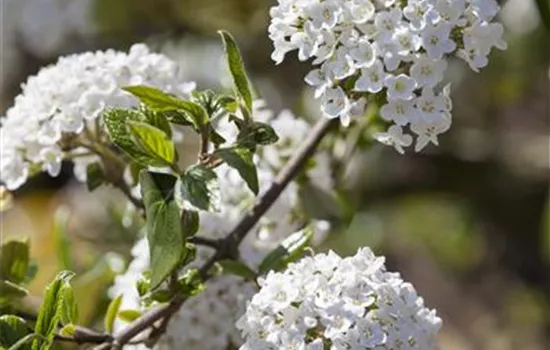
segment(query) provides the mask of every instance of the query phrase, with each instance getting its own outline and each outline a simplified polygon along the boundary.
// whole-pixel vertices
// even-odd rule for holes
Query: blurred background
[[[548,0],[541,0],[548,12],[540,11],[535,0],[501,0],[508,51],[492,53],[489,67],[477,75],[460,62],[453,62],[447,76],[453,86],[454,127],[440,138],[440,147],[429,147],[420,154],[401,156],[392,149],[376,144],[364,151],[360,146],[338,170],[338,189],[346,199],[346,212],[322,248],[352,255],[359,246],[369,245],[378,254],[386,255],[389,269],[401,271],[405,279],[411,281],[445,321],[441,336],[442,349],[536,350],[550,349],[550,153],[550,36],[543,23],[550,19]],[[144,42],[180,63],[188,80],[195,80],[200,88],[216,88],[228,80],[216,31],[222,28],[234,33],[241,47],[251,78],[270,107],[277,111],[285,107],[311,120],[319,118],[317,103],[302,79],[310,66],[291,59],[276,67],[270,59],[271,45],[266,34],[269,8],[274,0],[1,0],[0,51],[0,116],[8,108],[28,75],[37,73],[40,67],[55,62],[60,55],[107,48],[126,50],[134,42]],[[69,164],[60,178],[38,177],[16,193],[10,209],[1,213],[1,238],[31,236],[32,253],[40,270],[30,289],[39,297],[45,284],[62,268],[70,268],[80,274],[75,283],[82,324],[93,324],[108,302],[106,292],[114,273],[123,267],[136,233],[132,223],[125,222],[122,199],[107,188],[90,194],[72,179]]]

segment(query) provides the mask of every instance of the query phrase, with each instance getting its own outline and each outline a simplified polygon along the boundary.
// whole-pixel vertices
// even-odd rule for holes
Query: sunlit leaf
[[[137,145],[139,145],[143,151],[153,158],[155,158],[168,165],[174,164],[176,154],[175,150],[175,146],[172,140],[161,130],[155,127],[145,123],[132,121],[129,121],[128,124],[130,131]]]
[[[221,35],[223,41],[226,57],[231,74],[233,78],[234,86],[237,94],[239,95],[249,112],[252,111],[252,101],[253,99],[251,90],[244,65],[244,63],[238,47],[232,36],[226,31],[222,31],[217,32]]]
[[[122,299],[123,295],[121,294],[115,298],[111,300],[107,309],[104,320],[104,327],[106,331],[106,332],[111,333],[113,332],[114,323],[120,308],[122,301]]]

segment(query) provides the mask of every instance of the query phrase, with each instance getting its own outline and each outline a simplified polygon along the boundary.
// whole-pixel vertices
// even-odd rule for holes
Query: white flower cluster
[[[272,272],[259,281],[261,288],[247,306],[246,314],[238,321],[237,326],[242,332],[246,342],[240,349],[302,349],[306,350],[341,349],[437,349],[436,335],[442,324],[434,310],[427,309],[411,284],[403,281],[398,273],[385,272],[384,257],[376,257],[369,248],[361,248],[355,256],[343,259],[333,252],[308,257],[288,266],[286,271],[279,273]]]
[[[257,290],[254,284],[233,276],[220,276],[207,281],[206,290],[199,295],[191,298],[171,320],[165,333],[158,342],[154,349],[179,349],[183,343],[189,350],[199,349],[212,350],[225,349],[243,344],[239,333],[234,323],[244,314],[246,303]],[[252,268],[257,268],[262,259],[286,237],[300,228],[307,220],[300,208],[298,183],[292,182],[257,225],[250,232],[240,246],[240,258]],[[311,128],[307,122],[294,116],[290,111],[284,111],[275,117],[273,112],[265,108],[263,101],[254,101],[253,120],[268,122],[275,130],[280,138],[278,143],[260,148],[260,153],[255,159],[260,182],[260,192],[265,192],[273,181],[277,172]],[[235,169],[223,165],[215,169],[218,176],[221,193],[221,207],[219,212],[200,212],[200,225],[197,235],[201,237],[216,239],[225,237],[243,215],[254,203],[254,197]],[[146,239],[143,239],[137,243],[133,252],[134,258],[125,274],[117,277],[110,294],[114,297],[123,294],[122,308],[141,309],[140,302],[135,285],[141,274],[148,267],[149,255]],[[315,167],[309,168],[307,174],[311,181],[327,189],[330,184],[330,171],[327,155],[320,151],[316,157]],[[314,241],[321,241],[329,229],[329,222],[313,220],[309,221],[314,229]],[[217,124],[217,130],[229,140],[236,136],[236,128],[226,120]],[[198,246],[197,257],[192,266],[198,267],[212,255],[212,249]],[[126,325],[118,319],[115,325],[115,332],[123,329]],[[140,349],[139,345],[126,348]]]
[[[275,47],[272,57],[277,63],[281,62],[288,51],[297,50],[299,60],[313,59],[313,65],[318,66],[305,77],[306,82],[316,88],[316,96],[322,99],[322,112],[329,118],[339,118],[344,125],[350,124],[350,116],[363,115],[364,103],[376,94],[378,101],[385,101],[380,111],[381,117],[391,125],[386,132],[374,135],[381,143],[394,146],[401,154],[413,141],[412,136],[403,132],[403,127],[409,126],[411,132],[417,135],[415,150],[419,151],[431,142],[437,145],[437,135],[446,131],[451,125],[451,106],[448,87],[441,92],[440,87],[447,65],[448,58],[454,55],[466,61],[474,72],[488,64],[487,57],[493,47],[506,50],[506,43],[502,40],[503,28],[501,24],[492,22],[499,9],[496,0],[279,0],[279,4],[271,9],[272,22],[269,27],[269,35]]]
[[[10,190],[16,189],[25,183],[32,172],[41,169],[48,172],[51,176],[57,176],[61,169],[61,162],[65,159],[75,159],[77,178],[83,178],[87,164],[98,160],[98,156],[88,156],[94,151],[86,146],[96,142],[105,143],[100,114],[105,107],[127,107],[136,106],[139,101],[119,88],[139,84],[154,86],[166,91],[184,96],[194,88],[194,83],[183,83],[178,73],[178,66],[165,56],[152,53],[144,44],[136,44],[126,53],[111,50],[83,53],[60,58],[57,63],[41,69],[37,75],[29,77],[26,83],[22,85],[22,93],[16,97],[14,106],[8,109],[0,127],[0,147],[2,154],[0,165],[0,181]]]

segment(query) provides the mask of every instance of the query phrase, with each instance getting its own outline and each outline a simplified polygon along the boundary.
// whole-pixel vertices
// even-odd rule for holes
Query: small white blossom
[[[411,77],[417,82],[418,87],[433,87],[443,80],[443,76],[444,72],[447,67],[447,62],[443,60],[435,60],[423,55],[416,59],[415,59],[413,64],[410,70]]]
[[[413,140],[411,136],[407,134],[404,134],[402,128],[398,125],[393,125],[384,133],[376,133],[374,136],[375,139],[382,143],[386,145],[393,146],[399,153],[404,154],[404,150],[403,147],[407,147],[411,145]]]
[[[375,256],[369,248],[361,248],[355,256],[342,259],[333,252],[304,258],[298,262],[290,264],[284,272],[269,272],[265,278],[259,279],[260,291],[252,297],[246,308],[246,313],[236,322],[245,340],[241,349],[324,349],[324,344],[330,343],[333,349],[414,349],[430,350],[437,349],[436,335],[441,326],[441,321],[432,310],[425,308],[423,299],[419,297],[411,284],[403,281],[398,273],[386,272],[384,265],[384,258]]]
[[[452,27],[451,25],[445,22],[440,22],[434,25],[428,25],[423,32],[422,39],[422,45],[429,57],[437,60],[442,59],[443,55],[452,52],[456,49],[456,43],[449,38]]]
[[[369,67],[365,68],[361,70],[361,75],[357,81],[356,81],[354,90],[359,91],[367,91],[373,93],[377,93],[381,91],[384,86],[384,82],[387,75],[384,69],[382,62],[377,60]]]
[[[390,75],[385,78],[384,83],[387,88],[387,97],[389,101],[400,99],[403,100],[408,100],[412,99],[414,95],[413,92],[415,90],[417,82],[412,78],[404,74],[399,74],[401,75],[395,76]]]
[[[345,117],[349,111],[351,107],[350,102],[344,91],[340,86],[339,87],[327,89],[323,97],[323,101],[322,103],[321,110],[327,117],[331,118]]]
[[[418,112],[415,108],[412,101],[397,99],[391,101],[387,104],[381,107],[380,112],[382,118],[388,121],[392,121],[399,125],[403,126],[409,123],[410,119],[414,119]]]

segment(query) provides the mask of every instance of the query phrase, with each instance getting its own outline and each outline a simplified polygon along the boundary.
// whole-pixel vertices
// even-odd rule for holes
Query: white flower
[[[445,100],[443,96],[436,96],[431,88],[424,88],[420,97],[415,100],[416,107],[420,113],[420,117],[428,121],[434,121],[440,119],[443,111],[445,111]]]
[[[481,19],[486,21],[490,21],[497,13],[499,9],[498,3],[494,0],[468,0],[471,4],[472,8],[472,12],[476,15]]]
[[[354,0],[349,3],[348,8],[353,22],[357,24],[362,24],[373,18],[375,11],[375,7],[370,0]]]
[[[447,62],[443,60],[435,60],[423,55],[415,59],[413,64],[410,70],[411,77],[416,81],[419,87],[433,87],[443,80],[443,76],[444,72],[447,67]]]
[[[386,145],[393,146],[399,153],[404,154],[404,150],[403,147],[409,147],[412,143],[412,138],[409,134],[404,134],[402,128],[397,125],[393,125],[384,133],[377,133],[373,136],[376,140]]]
[[[361,70],[361,75],[357,81],[355,85],[354,90],[359,91],[367,91],[372,93],[376,93],[381,91],[384,86],[384,82],[387,74],[384,70],[382,62],[377,60],[369,67],[365,68]]]
[[[398,26],[401,20],[402,16],[402,12],[399,8],[395,8],[394,10],[388,11],[379,12],[375,17],[374,23],[378,31],[378,35],[382,36],[391,37],[392,33]]]
[[[332,80],[326,76],[323,69],[316,69],[311,71],[306,75],[305,80],[308,84],[316,88],[315,93],[315,98],[322,96],[327,88],[332,86]]]
[[[432,121],[427,121],[421,118],[416,119],[415,121],[411,122],[411,130],[418,135],[415,146],[415,151],[418,152],[424,148],[430,142],[437,146],[438,145],[438,141],[437,137],[438,135],[447,131],[451,125],[451,120],[450,116],[445,116]]]
[[[412,285],[403,281],[397,273],[386,272],[383,258],[378,258],[367,248],[361,248],[355,256],[342,259],[332,252],[304,258],[298,262],[290,264],[284,272],[269,272],[267,276],[259,280],[260,290],[247,305],[246,312],[236,323],[246,341],[240,349],[324,349],[323,344],[330,343],[333,349],[396,349],[400,348],[428,350],[437,349],[436,336],[442,321],[435,315],[435,311],[426,308],[422,298],[418,297]],[[365,296],[369,297],[369,304],[362,303]]]
[[[427,0],[420,0],[416,1],[408,1],[406,6],[404,7],[403,12],[404,17],[408,19],[412,28],[419,31],[423,30],[427,24],[432,24],[436,22],[439,18],[439,13],[434,9],[433,1]]]
[[[419,36],[415,34],[406,27],[403,26],[396,29],[393,35],[392,40],[397,44],[396,50],[399,55],[403,56],[407,56],[409,53],[418,51],[421,45],[421,40]]]
[[[448,23],[442,22],[437,23],[439,24],[432,25],[428,25],[423,32],[422,37],[422,46],[426,51],[429,57],[436,59],[441,59],[443,55],[449,53],[453,52],[456,48],[456,43],[449,38],[450,32],[452,28]]]
[[[311,19],[311,22],[315,28],[319,29],[323,28],[327,29],[331,29],[337,24],[342,8],[338,5],[336,1],[327,0],[322,2],[312,2],[308,9],[308,13]]]
[[[348,113],[351,107],[350,102],[344,91],[341,87],[327,89],[323,97],[323,101],[322,103],[321,110],[326,116],[330,118],[345,117]]]
[[[61,170],[61,164],[63,157],[61,150],[56,146],[44,148],[40,151],[40,156],[43,166],[43,170],[47,171],[50,176],[54,177],[58,176]]]
[[[404,74],[399,74],[401,75],[395,76],[390,75],[385,78],[384,83],[387,88],[387,96],[389,101],[401,99],[402,100],[409,100],[413,98],[413,92],[416,87],[416,81],[412,78]]]
[[[413,102],[399,99],[391,101],[387,104],[381,107],[380,114],[382,118],[388,121],[392,121],[399,125],[403,126],[407,124],[412,120],[416,118],[418,112],[414,106]]]
[[[360,39],[355,47],[350,50],[349,55],[353,58],[354,62],[354,66],[357,68],[363,68],[371,66],[375,62],[376,58],[376,52],[374,47],[369,41],[364,39]]]

